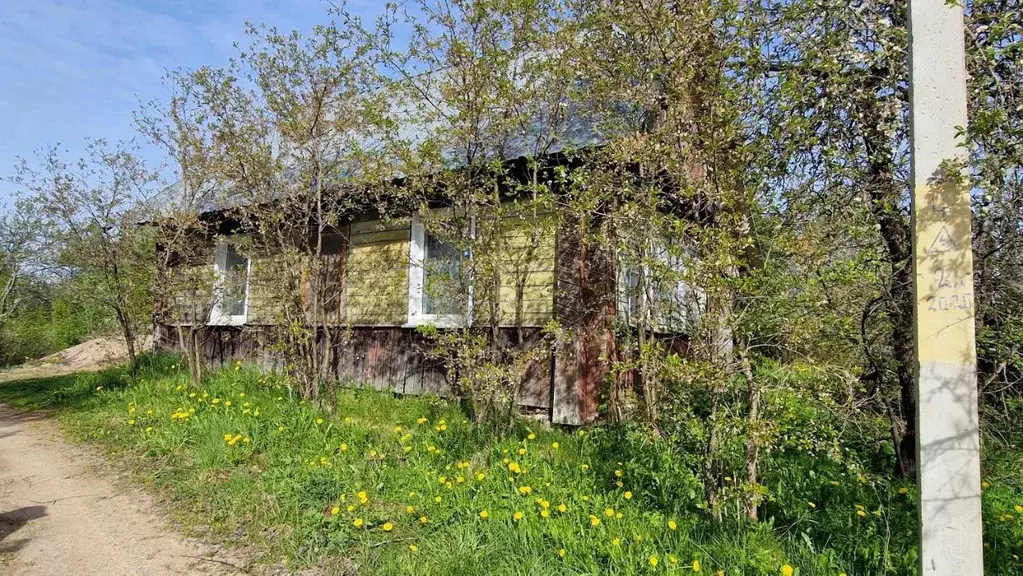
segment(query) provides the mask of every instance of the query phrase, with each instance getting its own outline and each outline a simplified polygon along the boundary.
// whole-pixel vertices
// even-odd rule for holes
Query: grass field
[[[0,401],[22,408],[53,410],[73,438],[102,445],[111,456],[169,495],[173,515],[187,533],[250,547],[263,563],[290,567],[321,566],[326,574],[636,574],[659,573],[847,575],[908,572],[915,565],[914,498],[911,486],[883,481],[827,462],[807,464],[806,457],[765,466],[775,496],[765,508],[766,520],[755,526],[711,520],[701,508],[702,495],[692,473],[648,436],[629,429],[554,430],[525,422],[503,440],[470,424],[457,406],[439,398],[400,398],[370,390],[344,391],[331,415],[295,399],[281,380],[240,366],[217,373],[200,389],[191,387],[172,355],[147,358],[143,369],[132,379],[123,369],[0,385]],[[1023,523],[1012,507],[1023,504],[1018,479],[1005,477],[985,505],[989,523],[989,549],[1001,565],[993,573],[1016,574]],[[1021,462],[1018,456],[995,464],[996,471],[1010,470]]]

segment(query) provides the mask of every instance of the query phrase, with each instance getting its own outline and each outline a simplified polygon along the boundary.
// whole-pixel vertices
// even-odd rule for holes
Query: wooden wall
[[[337,375],[342,382],[350,382],[400,394],[430,394],[446,396],[450,393],[443,366],[423,354],[429,344],[414,328],[386,327],[361,327],[346,331],[339,329],[334,338]],[[267,370],[279,370],[282,364],[278,356],[269,347],[268,327],[243,327],[210,326],[203,328],[201,347],[204,357],[214,366],[227,365],[239,360],[255,363]],[[546,360],[530,367],[522,384],[518,401],[521,406],[545,412],[549,411],[551,382],[550,362]],[[160,326],[158,344],[163,349],[179,349],[180,345],[177,330],[170,326]],[[541,338],[539,329],[524,329],[523,346],[533,346]],[[501,337],[506,346],[516,345],[518,329],[501,329]]]
[[[503,247],[500,272],[501,280],[499,300],[501,325],[544,326],[553,318],[555,253],[555,231],[535,226],[527,218],[509,217],[505,219],[500,243]]]
[[[408,318],[409,258],[410,225],[408,221],[400,222],[373,221],[351,223],[350,227],[349,248],[344,303],[346,323],[356,326],[399,326],[405,324]]]

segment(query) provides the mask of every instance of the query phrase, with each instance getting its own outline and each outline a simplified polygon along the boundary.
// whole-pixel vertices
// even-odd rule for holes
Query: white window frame
[[[409,272],[409,286],[408,315],[405,327],[415,327],[423,325],[431,325],[443,328],[462,327],[465,323],[465,319],[462,314],[424,314],[425,278],[425,247],[426,231],[419,217],[413,217],[411,221],[409,253],[410,257]],[[472,287],[470,283],[467,305],[468,316],[471,320],[473,306]],[[471,234],[475,235],[475,219],[470,220]]]
[[[249,305],[251,269],[251,259],[246,257],[246,267],[245,294],[242,314],[224,314],[222,309],[226,278],[228,242],[219,242],[216,247],[214,261],[214,272],[216,284],[214,294],[215,300],[210,312],[209,324],[219,326],[239,326],[246,324]]]

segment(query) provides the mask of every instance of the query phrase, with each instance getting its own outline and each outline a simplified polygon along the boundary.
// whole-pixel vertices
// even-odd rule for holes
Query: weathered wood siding
[[[571,331],[571,337],[556,350],[552,418],[553,423],[577,425],[596,419],[599,396],[608,372],[608,359],[616,354],[614,329],[616,291],[615,255],[597,245],[588,242],[577,224],[571,223],[560,229],[557,247],[556,296],[556,314],[563,326]]]
[[[555,283],[555,230],[536,225],[535,220],[525,217],[506,217],[500,243],[504,249],[501,256],[501,281],[499,299],[502,326],[543,326],[553,318],[554,287]]]
[[[390,327],[362,327],[349,330],[338,328],[333,335],[335,363],[340,380],[400,394],[430,394],[446,396],[451,393],[442,364],[426,357],[424,353],[429,345],[424,336],[412,328]],[[208,326],[201,329],[200,346],[206,361],[214,365],[226,365],[238,360],[255,363],[268,370],[281,370],[282,362],[269,344],[272,340],[269,333],[275,327],[265,326],[233,327],[225,326]],[[550,364],[548,360],[530,367],[522,384],[518,402],[521,406],[547,412],[550,407]],[[157,343],[164,348],[180,348],[179,331],[173,327],[162,325]],[[501,329],[501,341],[508,346],[516,345],[520,329]],[[523,329],[523,346],[534,346],[541,336],[539,329]]]
[[[279,310],[280,308],[279,295],[282,291],[281,284],[289,282],[292,274],[287,268],[286,264],[279,258],[265,256],[250,258],[247,304],[247,324],[272,324],[281,321]]]
[[[352,223],[350,227],[348,262],[346,274],[345,323],[357,326],[371,325],[375,326],[402,325],[407,322],[408,308],[410,222],[387,222],[375,220]]]

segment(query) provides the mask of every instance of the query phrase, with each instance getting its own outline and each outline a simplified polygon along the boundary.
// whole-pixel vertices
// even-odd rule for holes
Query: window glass
[[[460,313],[458,298],[458,286],[460,266],[460,255],[457,249],[450,244],[443,242],[431,234],[426,233],[424,251],[424,278],[423,313],[431,315],[447,315]]]
[[[221,305],[221,314],[228,316],[240,316],[245,314],[245,307],[248,266],[248,259],[240,255],[232,244],[227,244],[224,271],[224,293]]]

